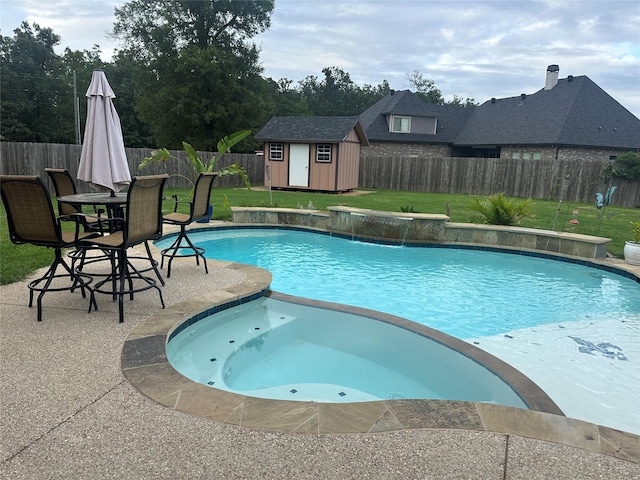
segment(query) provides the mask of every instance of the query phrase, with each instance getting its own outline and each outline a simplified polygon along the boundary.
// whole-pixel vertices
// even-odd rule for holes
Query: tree
[[[269,83],[261,77],[258,48],[249,41],[252,37],[268,28],[274,4],[273,0],[236,1],[228,0],[187,1],[161,0],[153,2],[145,0],[132,0],[116,11],[116,21],[112,33],[124,43],[121,55],[138,63],[135,73],[135,83],[140,86],[135,99],[136,111],[152,132],[155,142],[175,149],[185,141],[203,150],[216,148],[215,139],[224,137],[231,131],[260,127],[267,120],[266,116],[270,106]]]
[[[60,63],[53,49],[61,39],[48,28],[41,28],[36,23],[31,26],[25,21],[14,32],[14,38],[1,36],[0,53],[0,86],[3,98],[0,107],[0,116],[3,139],[9,141],[36,142],[64,142],[70,139],[64,134],[73,131],[73,117],[67,118],[62,116],[59,107],[67,100],[72,103],[72,90],[59,79]]]
[[[606,182],[613,178],[631,181],[640,180],[640,153],[631,151],[620,155],[612,162],[606,165],[601,173],[602,180]]]
[[[81,140],[85,125],[87,104],[86,91],[90,83],[93,70],[102,67],[103,63],[100,58],[100,51],[97,45],[90,51],[75,51],[65,48],[64,55],[59,58],[59,67],[58,78],[65,88],[64,100],[60,102],[59,109],[62,117],[66,121],[59,127],[64,130],[60,132],[66,139],[64,143],[76,143],[76,128],[75,121],[76,117],[75,106],[77,100]],[[74,89],[74,80],[77,99],[73,97]]]
[[[381,85],[374,87],[367,85],[363,89],[353,82],[349,74],[337,67],[325,67],[322,71],[324,78],[321,82],[316,76],[308,76],[303,80],[299,82],[300,95],[307,105],[312,115],[321,116],[345,116],[358,115],[390,91],[388,83],[384,81]]]
[[[436,104],[440,105],[444,104],[444,100],[442,96],[442,92],[435,86],[435,82],[433,80],[425,78],[422,73],[416,70],[412,74],[408,74],[407,77],[410,84],[414,89],[417,96],[427,103]]]
[[[307,116],[311,115],[309,108],[299,89],[295,87],[291,79],[282,78],[276,82],[275,80],[268,78],[267,81],[270,98],[268,106],[268,118],[275,116]]]
[[[55,54],[53,48],[60,43],[60,37],[48,28],[42,28],[36,24],[30,25],[24,21],[18,29],[14,30],[14,37],[1,37],[0,50],[0,60],[2,73],[0,77],[3,96],[0,108],[3,139],[8,141],[66,143],[76,143],[76,119],[74,89],[74,77],[79,106],[80,119],[86,118],[86,99],[84,95],[91,79],[92,69],[101,68],[100,51],[97,45],[90,51],[73,51],[66,47],[63,57]],[[81,129],[85,127],[82,120]]]
[[[245,1],[223,0],[132,0],[120,8],[115,9],[116,22],[111,33],[126,45],[126,48],[139,54],[141,58],[151,60],[170,53],[178,53],[182,48],[192,45],[204,50],[211,46],[230,50],[240,55],[248,45],[248,40],[270,27],[270,17],[274,7],[274,0],[249,0]]]
[[[444,102],[448,105],[451,105],[465,107],[471,107],[478,106],[478,104],[475,100],[474,98],[470,98],[462,99],[462,97],[460,97],[454,94],[453,99],[449,102]]]
[[[113,62],[103,67],[110,84],[116,95],[114,103],[120,118],[125,146],[130,147],[148,147],[154,145],[153,138],[149,124],[143,121],[136,108],[136,100],[143,95],[144,87],[138,80],[137,70],[141,69],[146,73],[147,69],[133,59],[122,52],[118,52],[114,58]]]

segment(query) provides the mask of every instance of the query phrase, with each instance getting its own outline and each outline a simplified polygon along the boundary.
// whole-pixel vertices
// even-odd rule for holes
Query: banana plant
[[[175,175],[186,179],[192,186],[192,193],[195,186],[195,182],[200,173],[216,171],[216,165],[218,160],[226,153],[231,152],[231,148],[250,134],[251,130],[243,130],[231,134],[220,139],[217,144],[217,155],[212,156],[207,162],[203,161],[198,155],[195,149],[187,142],[182,142],[182,145],[188,159],[172,156],[168,149],[162,148],[152,151],[150,157],[145,157],[138,167],[141,170],[152,163],[176,160],[188,166],[191,172],[191,178],[180,174]],[[233,175],[239,175],[242,179],[247,188],[250,188],[250,183],[245,169],[237,163],[234,163],[217,171],[218,176]]]

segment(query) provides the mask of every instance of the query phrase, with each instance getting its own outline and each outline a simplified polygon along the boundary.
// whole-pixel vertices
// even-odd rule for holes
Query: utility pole
[[[73,93],[74,101],[74,113],[76,141],[76,144],[81,144],[80,131],[79,105],[79,99],[77,93],[76,72],[74,69],[73,74],[73,85],[74,95]]]

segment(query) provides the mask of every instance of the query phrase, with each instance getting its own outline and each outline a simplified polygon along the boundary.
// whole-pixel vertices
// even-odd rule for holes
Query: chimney
[[[546,72],[546,78],[545,85],[544,89],[547,90],[552,89],[558,82],[559,66],[555,64],[548,66]]]

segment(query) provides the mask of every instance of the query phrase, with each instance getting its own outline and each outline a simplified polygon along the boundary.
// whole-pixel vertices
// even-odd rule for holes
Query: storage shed
[[[358,187],[360,152],[360,147],[370,145],[358,116],[347,117],[273,117],[254,137],[255,141],[264,142],[265,168],[265,185],[280,188],[334,192],[346,191]]]

